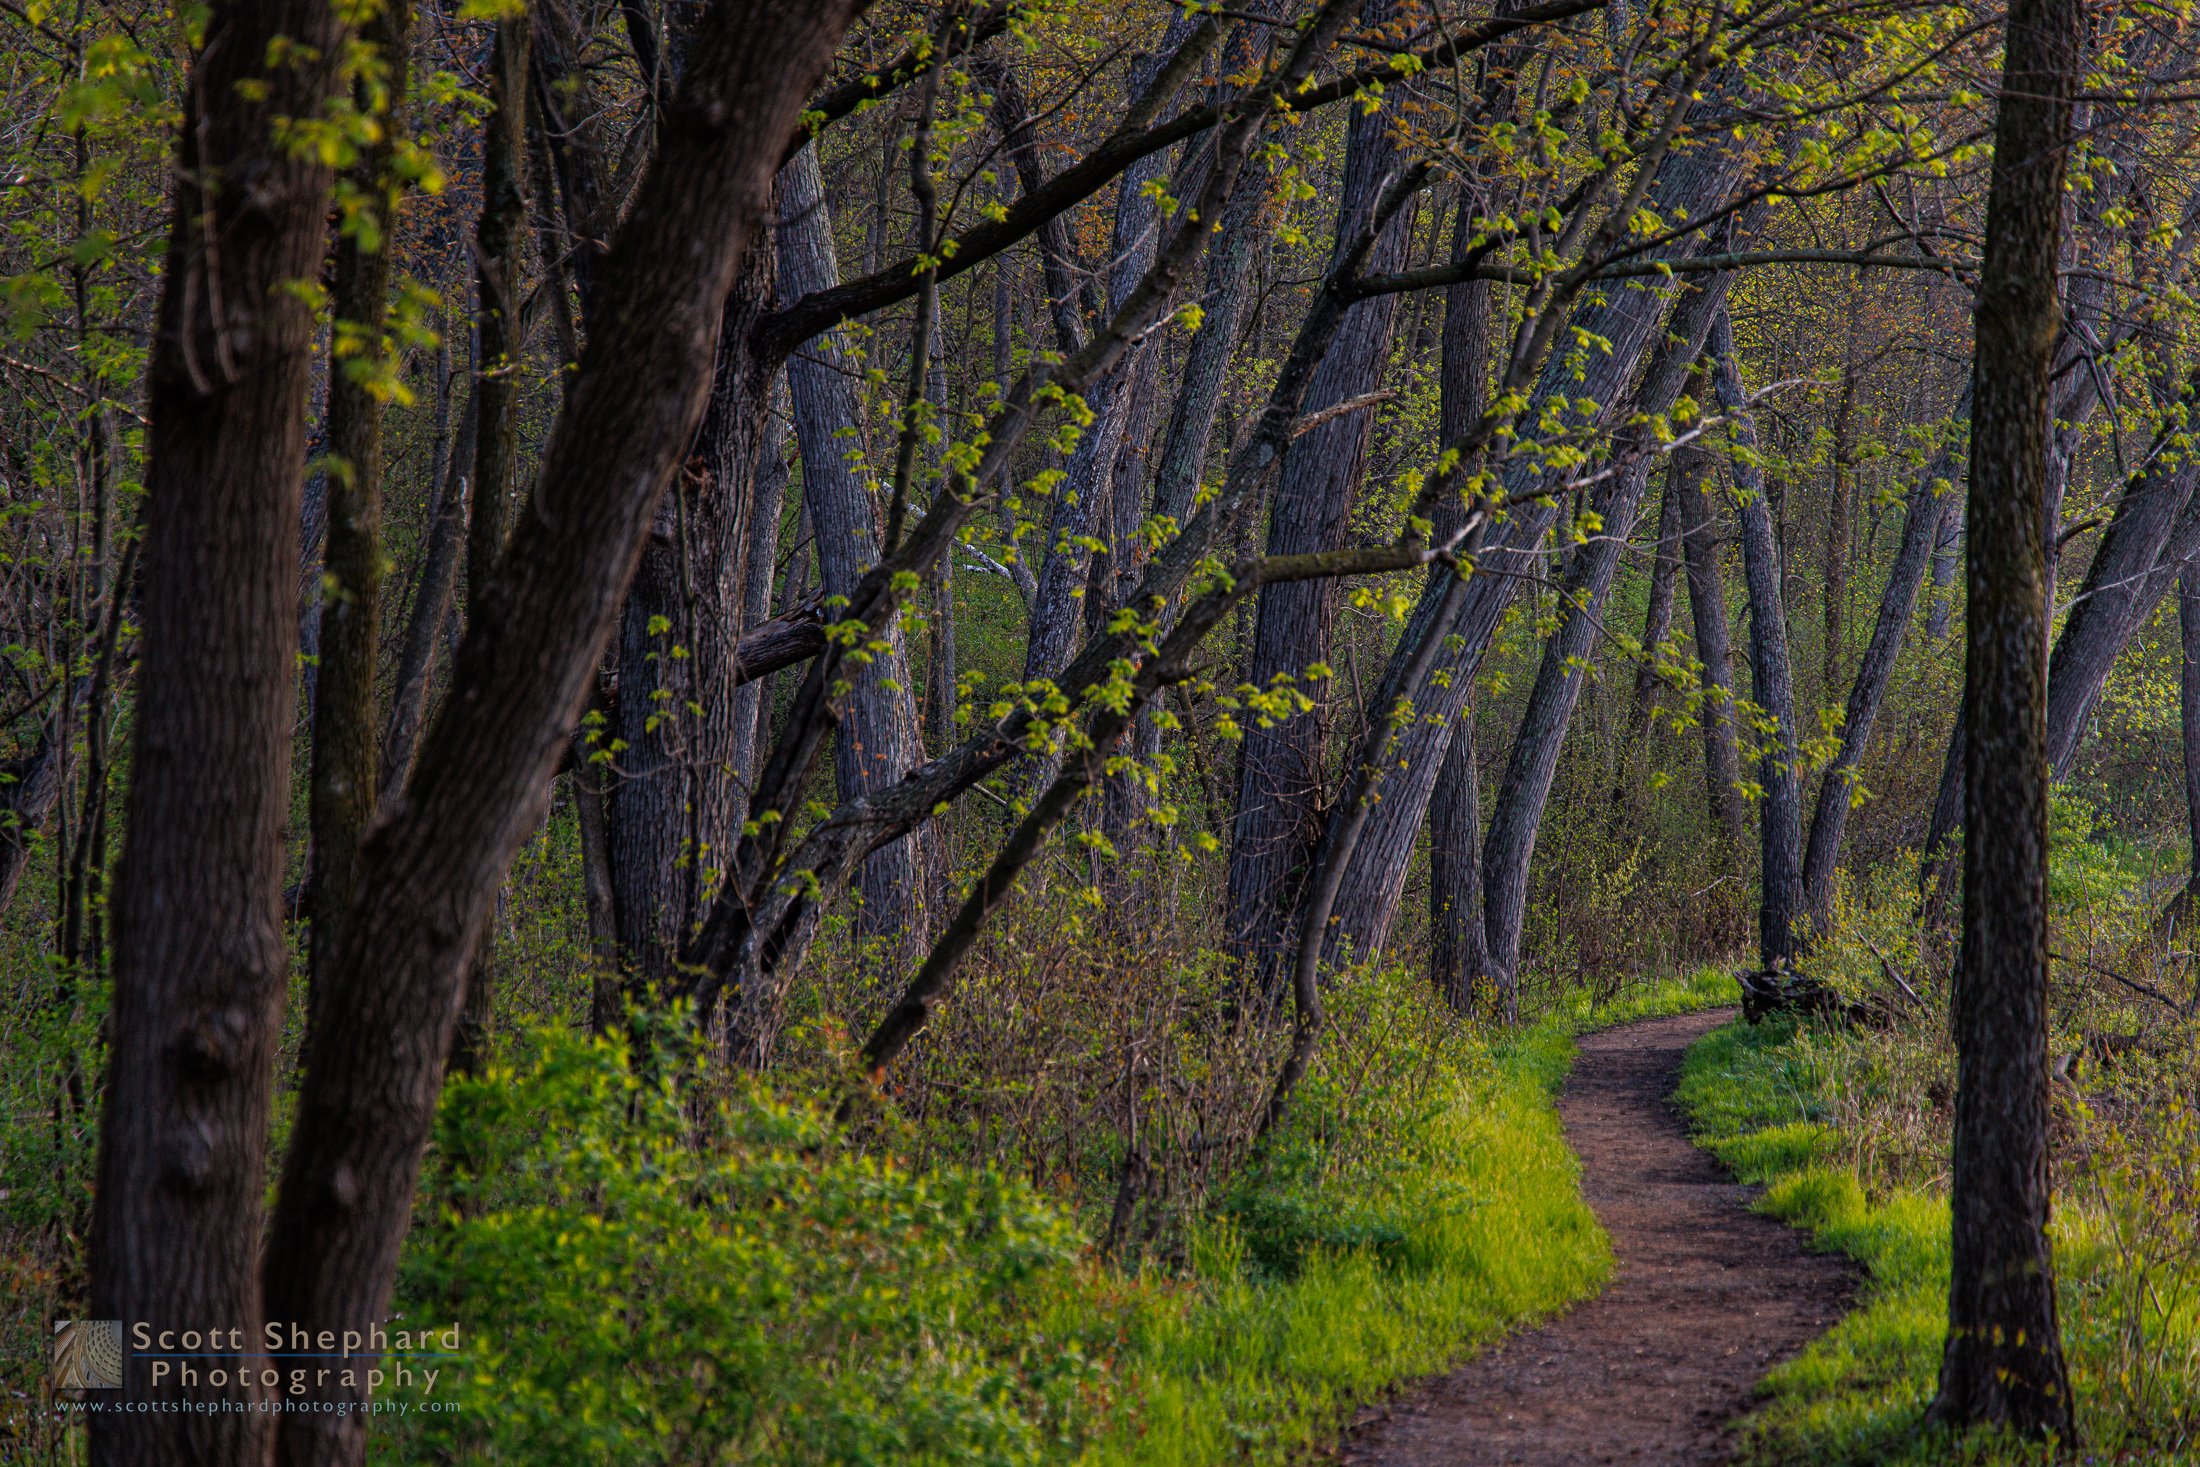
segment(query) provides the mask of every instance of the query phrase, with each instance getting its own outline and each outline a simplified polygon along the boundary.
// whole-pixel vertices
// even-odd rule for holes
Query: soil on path
[[[1567,1135],[1583,1164],[1583,1194],[1612,1238],[1617,1270],[1607,1290],[1542,1329],[1510,1339],[1448,1375],[1428,1380],[1391,1404],[1364,1412],[1345,1447],[1344,1462],[1369,1467],[1567,1467],[1584,1463],[1701,1464],[1727,1460],[1730,1422],[1747,1409],[1762,1375],[1840,1319],[1848,1304],[1852,1275],[1844,1260],[1804,1250],[1801,1233],[1746,1209],[1756,1189],[1736,1184],[1690,1140],[1672,1099],[1684,1050],[1733,1013],[1727,1010],[1644,1022],[1586,1036],[1559,1105]]]

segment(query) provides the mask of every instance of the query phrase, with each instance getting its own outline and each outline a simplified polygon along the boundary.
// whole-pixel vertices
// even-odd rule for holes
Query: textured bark
[[[1849,567],[1853,533],[1856,438],[1855,407],[1857,376],[1854,360],[1854,318],[1852,314],[1849,345],[1832,432],[1831,478],[1825,528],[1821,647],[1820,702],[1829,702],[1840,681],[1848,623]]]
[[[1703,743],[1707,797],[1712,820],[1737,855],[1746,847],[1746,819],[1739,787],[1740,771],[1736,740],[1730,633],[1721,556],[1721,540],[1713,500],[1705,491],[1704,480],[1712,468],[1708,453],[1685,449],[1678,453],[1671,488],[1681,503],[1683,555],[1703,694],[1697,717]]]
[[[366,841],[359,891],[324,999],[325,1023],[310,1044],[265,1265],[269,1315],[314,1330],[362,1329],[384,1318],[459,1002],[461,976],[514,848],[537,824],[556,763],[579,713],[661,494],[684,457],[704,409],[722,309],[740,263],[767,220],[770,182],[783,140],[856,7],[853,3],[797,7],[719,0],[704,20],[688,82],[663,111],[660,143],[606,264],[587,346],[545,450],[537,489],[495,576],[479,598],[452,670],[451,688],[408,783]],[[294,1464],[356,1464],[365,1450],[365,1416],[356,1410],[283,1416],[283,1459]],[[189,829],[196,851],[219,819],[133,822],[133,830]],[[259,1312],[218,1296],[192,1317],[257,1321]],[[296,553],[294,517],[275,517],[283,562]],[[264,632],[273,605],[236,646],[289,639]],[[250,1225],[233,1230],[237,1252],[250,1255],[259,1233]],[[209,1271],[170,1267],[162,1278],[204,1280]],[[191,770],[197,788],[215,788],[204,759]],[[288,704],[278,698],[277,741],[288,737]],[[230,694],[221,711],[233,728],[242,699]],[[245,924],[230,920],[219,929],[232,945]],[[168,911],[210,911],[208,904],[169,902]],[[276,880],[271,857],[266,904],[272,919]],[[157,1145],[141,1152],[150,1161],[178,1153]],[[170,1441],[177,1421],[149,1417]],[[282,298],[233,290],[228,300]],[[219,783],[225,799],[248,780]],[[280,771],[279,747],[262,762]]]
[[[1320,829],[1330,688],[1307,673],[1329,657],[1337,587],[1327,580],[1272,585],[1260,597],[1244,681],[1264,690],[1285,679],[1313,700],[1314,708],[1263,726],[1253,720],[1244,732],[1228,880],[1228,937],[1234,951],[1268,971],[1286,948],[1308,858]],[[1361,475],[1374,414],[1363,410],[1332,419],[1295,439],[1280,468],[1268,526],[1267,549],[1271,555],[1302,554],[1341,547]],[[1305,404],[1309,414],[1364,395],[1378,387],[1389,356],[1397,301],[1389,295],[1354,304],[1316,374]],[[1336,247],[1342,250],[1375,205],[1398,162],[1392,111],[1357,114],[1350,124],[1337,214]],[[1411,212],[1403,212],[1388,225],[1368,257],[1369,272],[1400,269],[1412,236]],[[1392,13],[1391,0],[1374,0],[1363,12],[1363,24],[1379,24]]]
[[[1840,730],[1841,746],[1824,772],[1811,821],[1803,873],[1806,911],[1820,933],[1829,929],[1840,850],[1854,796],[1854,770],[1865,753],[1876,717],[1892,681],[1893,670],[1914,617],[1915,604],[1944,521],[1958,497],[1950,483],[1961,468],[1957,445],[1940,449],[1918,474],[1906,499],[1904,529],[1876,615],[1872,635],[1849,691]],[[1968,389],[1954,416],[1967,422],[1971,404]]]
[[[1955,600],[1955,589],[1961,565],[1961,547],[1965,524],[1964,505],[1959,501],[1942,516],[1939,535],[1932,561],[1933,596],[1927,622],[1927,640],[1936,645],[1946,640],[1950,632]]]
[[[563,209],[570,250],[567,264],[585,316],[595,309],[604,262],[617,225],[613,185],[607,173],[606,108],[599,99],[582,59],[582,41],[576,20],[565,0],[533,0],[529,10],[532,18],[531,77]]]
[[[2180,746],[2188,829],[2188,879],[2183,907],[2188,928],[2192,911],[2200,904],[2200,562],[2188,561],[2180,570]]]
[[[1488,959],[1483,918],[1479,776],[1474,745],[1472,704],[1458,714],[1459,723],[1432,795],[1430,821],[1431,980],[1455,1012],[1468,1013],[1483,1002]],[[1441,442],[1461,443],[1486,411],[1492,327],[1491,283],[1477,280],[1449,287],[1445,293],[1439,386]],[[1449,253],[1454,263],[1464,260],[1474,248],[1476,199],[1463,189],[1454,221]],[[1445,505],[1443,530],[1455,529],[1465,509],[1454,498]],[[1364,921],[1348,912],[1347,921]]]
[[[438,649],[455,591],[466,540],[474,438],[478,423],[478,398],[470,393],[460,418],[450,462],[431,509],[426,543],[400,648],[382,742],[380,799],[388,800],[409,776],[427,711]]]
[[[474,392],[478,407],[466,558],[468,596],[477,600],[492,578],[503,551],[518,474],[518,416],[525,337],[520,308],[527,218],[523,182],[526,167],[525,92],[532,28],[525,13],[497,24],[491,55],[490,96],[494,108],[484,126],[482,211],[476,239],[476,330],[479,354]]]
[[[1488,965],[1483,914],[1480,851],[1482,837],[1472,707],[1464,712],[1446,754],[1447,763],[1433,790],[1429,819],[1431,902],[1431,979],[1453,1012],[1466,1015],[1488,1008],[1482,988]]]
[[[1096,565],[1088,544],[1112,539],[1119,461],[1130,447],[1130,469],[1137,470],[1143,438],[1141,418],[1150,412],[1157,340],[1140,343],[1087,397],[1094,416],[1077,443],[1054,499],[1030,617],[1024,668],[1025,681],[1051,680],[1068,662],[1094,609],[1090,586],[1098,583],[1105,601],[1105,562]],[[1146,190],[1164,175],[1165,154],[1155,153],[1132,164],[1123,174],[1111,228],[1106,314],[1112,318],[1134,290],[1154,259],[1160,222],[1157,202]],[[1130,69],[1129,86],[1135,96],[1153,87],[1175,50],[1204,29],[1196,17],[1184,13],[1172,24],[1156,53],[1137,56]]]
[[[1671,635],[1677,583],[1682,559],[1679,497],[1672,490],[1670,480],[1678,468],[1669,461],[1655,540],[1642,636],[1643,658],[1634,678],[1626,743],[1629,750],[1638,747],[1647,728],[1661,681],[1657,666],[1658,650]]]
[[[825,596],[849,597],[879,558],[881,544],[877,505],[847,457],[853,440],[842,434],[860,423],[860,401],[845,347],[837,330],[802,347],[787,365],[806,502]],[[840,795],[847,800],[890,786],[924,761],[913,686],[897,631],[867,665],[847,669],[848,692],[838,700],[833,756]],[[782,292],[790,297],[834,287],[838,274],[814,148],[789,161],[782,173],[777,251]],[[859,930],[867,937],[916,934],[928,905],[921,832],[874,853],[862,867]]]
[[[758,450],[743,587],[742,636],[734,706],[732,762],[738,780],[741,818],[746,818],[746,789],[753,780],[763,747],[769,735],[769,684],[762,680],[770,673],[823,649],[822,617],[792,618],[784,623],[772,619],[774,584],[789,473],[784,453],[786,392],[783,374],[774,380]],[[809,632],[803,647],[788,647],[788,656],[777,656],[775,634],[800,626]]]
[[[1507,1023],[1517,1018],[1521,942],[1532,856],[1566,734],[1602,624],[1603,605],[1634,523],[1659,448],[1652,428],[1643,425],[1617,436],[1606,476],[1594,486],[1589,505],[1604,527],[1596,537],[1577,547],[1558,594],[1560,624],[1546,641],[1537,676],[1510,753],[1482,856],[1487,960],[1498,1016]],[[1729,276],[1712,276],[1684,297],[1629,409],[1630,418],[1657,419],[1671,414],[1727,298]]]
[[[1779,549],[1768,490],[1758,465],[1755,425],[1735,360],[1730,319],[1722,311],[1709,341],[1713,392],[1719,411],[1726,415],[1751,620],[1752,700],[1773,726],[1760,733],[1760,966],[1769,969],[1786,966],[1796,954],[1797,927],[1803,912],[1801,857],[1801,802],[1796,714]]]
[[[1063,212],[1055,210],[1034,229],[1046,295],[1046,302],[1057,349],[1066,355],[1078,351],[1084,343],[1085,327],[1080,315],[1081,295],[1078,280],[1082,273]],[[991,88],[994,96],[994,121],[1024,196],[1042,196],[1047,183],[1039,158],[1036,122],[1013,69],[996,58],[984,57],[975,62],[973,74]],[[1096,297],[1085,296],[1094,310],[1099,306]]]
[[[736,765],[738,688],[754,481],[770,381],[769,368],[748,349],[755,322],[770,303],[773,287],[772,251],[754,250],[725,305],[708,408],[686,467],[659,509],[622,613],[617,641],[619,678],[610,721],[620,749],[605,811],[621,966],[631,993],[668,979],[673,955],[703,909],[738,831],[741,797]]]
[[[1429,685],[1414,694],[1416,707],[1425,715],[1398,737],[1394,768],[1383,781],[1380,799],[1368,813],[1335,900],[1337,912],[1353,914],[1355,950],[1370,954],[1385,944],[1402,895],[1408,861],[1474,675],[1520,584],[1542,576],[1543,543],[1560,511],[1554,501],[1533,497],[1547,485],[1533,454],[1512,458],[1499,487],[1514,505],[1484,543]],[[1577,330],[1611,345],[1578,358],[1563,345],[1542,364],[1520,423],[1541,424],[1557,397],[1603,405],[1590,416],[1573,409],[1564,415],[1569,428],[1610,429],[1665,314],[1670,297],[1664,287],[1640,281],[1607,283],[1601,295],[1575,304],[1559,336],[1563,343]],[[1715,146],[1666,156],[1649,186],[1653,206],[1701,215],[1716,207],[1742,175],[1737,161]],[[1432,579],[1410,617],[1393,658],[1416,648],[1442,605],[1442,583]]]
[[[92,1315],[172,1328],[244,1325],[242,1368],[262,1367],[260,1245],[272,1077],[288,972],[281,903],[296,677],[298,545],[314,323],[308,305],[284,284],[317,276],[332,176],[314,157],[279,144],[275,118],[318,116],[335,95],[346,33],[321,0],[214,6],[184,94],[173,219],[148,370],[149,431],[134,758],[113,911],[114,979],[90,1265]],[[90,1418],[92,1454],[102,1464],[262,1462],[272,1417],[250,1409],[212,1414],[105,1413]],[[176,1386],[153,1384],[142,1355],[125,1361],[125,1388],[134,1401],[176,1400]],[[270,63],[284,38],[318,61]],[[235,1403],[260,1399],[257,1385],[212,1392]]]
[[[2066,776],[2114,661],[2168,590],[2183,559],[2172,550],[2181,525],[2190,517],[2200,466],[2174,453],[2157,460],[2125,489],[2057,638],[2049,668],[2046,719],[2048,760],[2054,778]]]
[[[380,138],[365,149],[350,175],[362,201],[361,216],[334,243],[332,309],[336,319],[359,334],[357,353],[329,364],[326,418],[330,462],[326,475],[326,522],[309,790],[312,865],[308,880],[311,966],[315,971],[334,949],[341,916],[354,897],[359,845],[373,817],[378,790],[376,697],[385,557],[382,538],[383,396],[370,376],[391,370],[384,343],[400,193],[389,174],[395,138],[405,133],[404,99],[409,73],[410,4],[399,0],[372,13],[359,35],[389,70],[382,83],[354,82],[355,106],[381,122]],[[315,989],[308,987],[309,1023]]]
[[[1947,1343],[1931,1419],[1954,1426],[1991,1422],[2075,1444],[2069,1377],[2062,1356],[2050,1241],[2046,876],[2049,769],[2045,719],[2049,549],[2045,523],[2050,374],[2062,314],[2056,284],[2064,180],[2085,15],[2079,0],[2017,0],[2011,7],[1975,325],[1967,578],[1965,818],[1963,953],[1954,999],[1959,1064],[1951,1187],[1953,1257]]]
[[[478,405],[465,551],[468,620],[473,618],[502,556],[518,485],[518,425],[526,331],[521,310],[526,224],[526,94],[532,27],[528,12],[497,22],[491,49],[488,90],[492,108],[483,130],[482,209],[475,241],[476,283],[474,330],[478,350],[474,402]],[[466,969],[462,1005],[448,1064],[455,1073],[473,1074],[485,1057],[494,998],[494,923],[485,925]]]

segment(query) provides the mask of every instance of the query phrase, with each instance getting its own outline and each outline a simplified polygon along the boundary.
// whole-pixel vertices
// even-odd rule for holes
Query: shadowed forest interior
[[[1356,1414],[1605,1289],[1625,1266],[1587,1203],[1556,1106],[1581,1032],[1737,1004],[1680,1062],[1680,1101],[1696,1140],[1857,1276],[1845,1319],[1765,1378],[1724,1439],[1748,1461],[2194,1460],[2200,1438],[2200,459],[2191,436],[2200,387],[2200,24],[2187,0],[815,0],[0,0],[0,1273],[0,1460],[49,1463],[1281,1461],[1333,1452]],[[221,1359],[138,1340],[106,1388],[67,1375],[56,1320],[239,1333]],[[356,1359],[315,1334],[452,1328],[454,1348]]]

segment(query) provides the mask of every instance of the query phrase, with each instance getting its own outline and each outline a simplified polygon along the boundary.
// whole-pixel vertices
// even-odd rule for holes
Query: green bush
[[[1103,1365],[1058,1328],[1057,1304],[1074,1283],[1082,1241],[1062,1213],[1023,1183],[995,1172],[942,1169],[923,1176],[841,1147],[819,1114],[753,1089],[722,1100],[697,1119],[674,1073],[645,1082],[623,1043],[539,1028],[522,1039],[507,1062],[447,1089],[438,1140],[449,1166],[437,1218],[417,1233],[404,1288],[416,1316],[461,1321],[466,1347],[447,1392],[461,1412],[420,1417],[420,1447],[441,1460],[634,1463],[743,1460],[1025,1463],[1055,1457],[1106,1390]]]

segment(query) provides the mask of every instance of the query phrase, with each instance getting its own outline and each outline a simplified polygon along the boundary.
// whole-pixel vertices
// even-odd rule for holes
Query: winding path
[[[1607,1290],[1541,1329],[1506,1341],[1452,1373],[1423,1383],[1389,1405],[1364,1412],[1346,1445],[1343,1461],[1363,1467],[1563,1467],[1589,1463],[1700,1464],[1726,1460],[1729,1424],[1747,1408],[1761,1376],[1839,1319],[1847,1307],[1852,1275],[1842,1259],[1805,1251],[1800,1233],[1746,1209],[1753,1190],[1730,1181],[1708,1154],[1693,1147],[1671,1099],[1685,1048],[1734,1013],[1725,1010],[1649,1021],[1585,1036],[1559,1105],[1567,1133],[1583,1165],[1583,1194],[1612,1238],[1618,1266]]]

